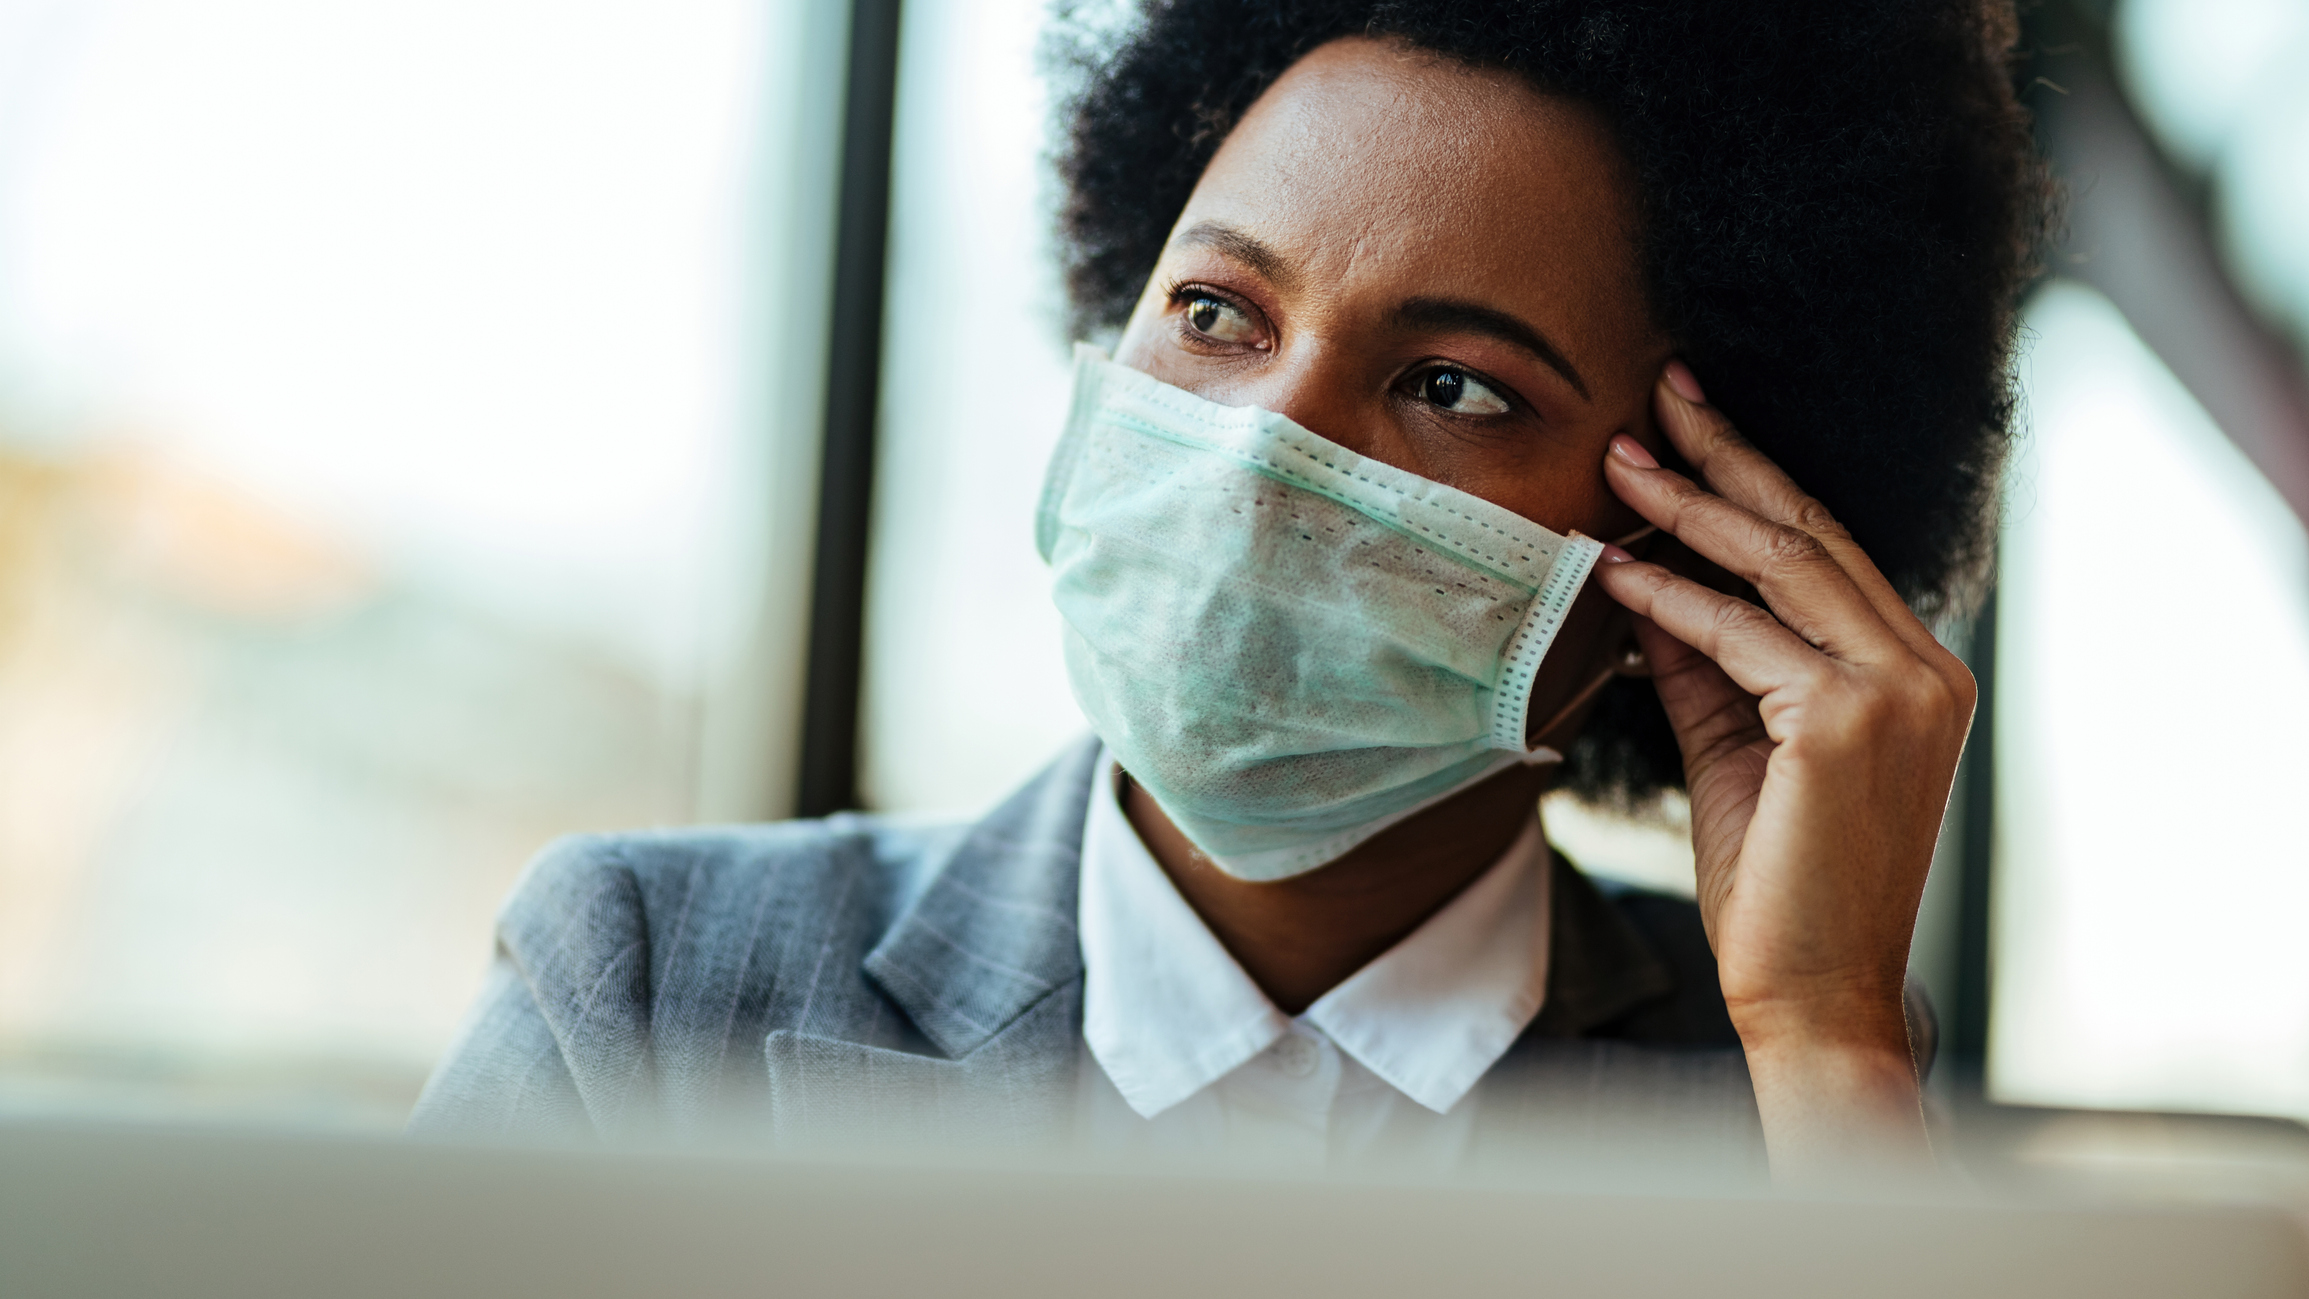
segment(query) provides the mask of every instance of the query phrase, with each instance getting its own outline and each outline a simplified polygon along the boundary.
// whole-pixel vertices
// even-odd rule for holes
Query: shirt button
[[[1294,1034],[1281,1039],[1273,1049],[1277,1066],[1289,1076],[1303,1078],[1313,1074],[1320,1062],[1320,1049],[1317,1043],[1308,1038]]]

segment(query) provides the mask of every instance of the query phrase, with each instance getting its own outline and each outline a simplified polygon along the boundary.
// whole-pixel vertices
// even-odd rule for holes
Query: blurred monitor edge
[[[841,1294],[1176,1295],[1328,1294],[1909,1295],[2279,1296],[2309,1292],[2309,1266],[2297,1221],[2276,1209],[2243,1205],[2160,1206],[2036,1197],[1865,1192],[1835,1198],[1679,1192],[1580,1194],[1542,1185],[1204,1175],[1006,1161],[730,1157],[441,1146],[223,1131],[14,1122],[0,1125],[0,1289],[15,1297],[165,1293],[177,1296],[555,1295]]]

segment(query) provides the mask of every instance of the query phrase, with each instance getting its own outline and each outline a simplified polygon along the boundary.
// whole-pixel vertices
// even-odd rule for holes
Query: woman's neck
[[[1532,815],[1548,774],[1542,768],[1516,767],[1391,827],[1329,865],[1300,876],[1268,883],[1250,883],[1223,873],[1175,827],[1151,795],[1133,781],[1125,784],[1124,809],[1138,835],[1209,929],[1276,1006],[1294,1016],[1414,930],[1500,858]]]

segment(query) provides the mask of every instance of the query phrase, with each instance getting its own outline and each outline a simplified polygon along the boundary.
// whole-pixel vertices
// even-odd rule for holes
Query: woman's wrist
[[[1841,984],[1832,990],[1818,988],[1804,995],[1779,995],[1762,998],[1727,996],[1727,1010],[1747,1052],[1801,1053],[1830,1048],[1857,1052],[1885,1051],[1906,1059],[1909,1051],[1903,978],[1870,978],[1867,988]]]
[[[1776,1004],[1743,1008],[1735,1014],[1776,1179],[1800,1181],[1927,1169],[1934,1163],[1903,1011],[1897,995],[1841,1005]]]

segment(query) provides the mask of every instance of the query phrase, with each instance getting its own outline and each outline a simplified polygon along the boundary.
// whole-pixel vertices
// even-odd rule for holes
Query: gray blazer
[[[1081,1048],[1083,970],[1075,923],[1080,841],[1099,746],[1081,743],[974,826],[927,828],[860,814],[772,825],[575,837],[555,843],[530,866],[500,914],[496,960],[477,1008],[424,1090],[409,1125],[418,1135],[726,1139],[744,1132],[783,1146],[827,1136],[1004,1141],[1065,1136]],[[1543,1011],[1480,1087],[1479,1150],[1620,1159],[1632,1138],[1679,1157],[1707,1153],[1751,1164],[1761,1153],[1753,1096],[1695,907],[1682,899],[1596,883],[1564,863],[1553,871],[1551,966]]]

